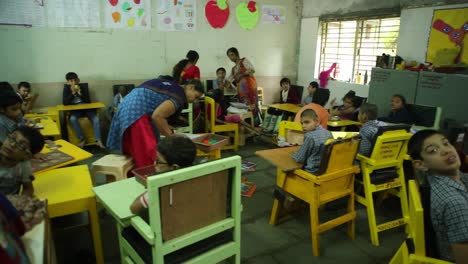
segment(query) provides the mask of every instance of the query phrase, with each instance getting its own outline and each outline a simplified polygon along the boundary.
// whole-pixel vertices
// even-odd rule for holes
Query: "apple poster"
[[[159,0],[158,2],[157,13],[158,29],[162,31],[179,31],[194,32],[196,27],[196,0]]]
[[[110,28],[135,29],[143,30],[151,28],[151,0],[105,0],[104,17],[105,15],[105,27]]]

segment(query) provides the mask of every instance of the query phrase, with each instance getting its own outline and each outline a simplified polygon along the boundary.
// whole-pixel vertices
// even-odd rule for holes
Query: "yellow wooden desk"
[[[39,198],[48,200],[48,213],[50,218],[58,217],[83,212],[88,212],[96,259],[96,263],[100,264],[104,263],[100,233],[99,218],[97,212],[95,195],[92,189],[91,177],[87,165],[80,165],[52,170],[42,174],[33,181],[33,185],[35,190],[35,195]]]
[[[92,153],[90,153],[64,140],[58,140],[54,141],[56,145],[60,145],[62,146],[57,148],[57,149],[73,157],[73,159],[42,170],[37,171],[33,174],[36,175],[36,176],[45,172],[52,170],[56,168],[63,167],[89,158],[93,156]],[[48,148],[47,144],[46,144],[41,152],[42,153],[47,153],[53,150]]]
[[[43,127],[42,129],[39,129],[39,132],[45,137],[47,137],[60,138],[61,134],[59,128],[57,124],[52,118],[48,117],[39,117],[38,120],[37,124],[40,125],[44,126]]]
[[[341,127],[341,131],[345,131],[345,130],[347,126],[356,125],[361,125],[361,123],[357,121],[349,120],[341,120],[335,121],[329,120],[327,123],[328,126],[330,127],[334,127],[338,128]]]
[[[49,117],[54,121],[55,121],[58,128],[59,132],[61,131],[61,126],[59,113],[56,106],[52,107],[48,107],[38,108],[32,109],[29,113],[25,114],[25,118],[35,119],[38,118]],[[60,136],[61,138],[61,133]]]
[[[276,166],[280,170],[285,171],[291,171],[302,168],[303,164],[297,162],[292,158],[292,154],[298,150],[300,146],[292,146],[294,147],[289,147],[272,149],[257,151],[256,150],[255,154],[263,158],[271,163]]]
[[[85,104],[69,105],[58,105],[57,108],[58,111],[63,111],[82,110],[91,109],[104,108],[105,106],[106,105],[101,102],[96,102],[92,103]]]
[[[302,108],[298,105],[287,103],[283,104],[272,104],[268,106],[271,107],[272,107],[277,109],[294,113],[296,113]]]

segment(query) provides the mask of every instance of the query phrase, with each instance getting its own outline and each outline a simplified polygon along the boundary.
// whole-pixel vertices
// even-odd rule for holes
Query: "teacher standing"
[[[178,116],[185,104],[193,102],[203,95],[203,88],[200,80],[188,80],[185,85],[180,85],[172,81],[161,79],[152,79],[140,85],[131,91],[120,104],[112,120],[108,138],[107,145],[110,149],[121,150],[123,154],[128,155],[132,157],[137,168],[145,166],[153,165],[156,160],[157,143],[158,143],[160,133],[166,137],[174,135],[174,131],[169,125],[167,119]]]
[[[254,121],[255,126],[258,126],[260,123],[258,103],[258,96],[256,80],[253,75],[255,71],[253,66],[250,61],[245,58],[240,58],[239,53],[237,49],[232,47],[227,50],[227,55],[231,61],[235,63],[235,66],[231,69],[231,74],[228,78],[229,81],[234,82],[237,87],[238,96],[241,103],[245,103],[253,113]]]

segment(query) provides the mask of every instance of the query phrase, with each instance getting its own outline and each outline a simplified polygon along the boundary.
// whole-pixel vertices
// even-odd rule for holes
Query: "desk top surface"
[[[34,193],[38,198],[47,199],[48,207],[65,202],[74,201],[94,197],[94,194],[92,190],[92,185],[90,173],[87,165],[80,165],[78,166],[74,166],[52,170],[42,173],[33,181]]]
[[[54,107],[48,107],[36,108],[32,109],[29,113],[25,114],[25,117],[28,118],[33,118],[45,116],[56,116],[58,115],[58,111],[56,106],[52,106]]]
[[[328,126],[335,127],[339,127],[353,125],[361,125],[361,123],[357,121],[351,120],[343,120],[331,121],[330,119],[327,123]]]
[[[79,161],[84,160],[93,156],[92,153],[86,151],[64,140],[58,140],[54,141],[56,145],[61,145],[57,149],[73,157],[73,159],[64,162],[47,168],[46,169],[37,171],[34,173],[36,176],[45,172],[52,170],[56,168],[63,167],[67,165],[75,163]],[[41,153],[47,153],[53,150],[49,148],[47,144],[46,143]]]
[[[268,106],[271,107],[272,107],[277,109],[286,111],[296,113],[302,108],[298,105],[287,103],[285,104],[272,104]]]
[[[101,102],[94,102],[92,103],[85,104],[69,105],[57,105],[58,112],[59,111],[80,110],[91,109],[98,108],[102,108],[106,106]]]
[[[290,156],[299,149],[299,146],[292,146],[294,147],[289,147],[272,149],[257,151],[256,150],[255,154],[265,159],[284,171],[290,171],[302,168],[303,164],[297,162]]]
[[[44,136],[58,136],[60,135],[60,131],[57,124],[49,117],[40,117],[39,122],[37,122],[38,125],[42,125],[44,127],[41,129],[39,129],[39,132]]]
[[[144,186],[137,182],[135,178],[127,179],[99,186],[93,188],[96,197],[105,208],[117,219],[123,220],[131,218],[134,214],[130,210],[130,206],[134,200],[146,190]]]

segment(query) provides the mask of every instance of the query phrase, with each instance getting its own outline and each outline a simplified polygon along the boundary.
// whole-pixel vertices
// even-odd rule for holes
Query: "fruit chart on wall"
[[[196,27],[196,0],[159,0],[158,3],[157,9],[156,11],[158,23],[158,29],[162,31],[186,31],[191,32],[195,31]]]
[[[151,0],[105,0],[104,16],[105,26],[108,28],[137,29],[151,29]]]

